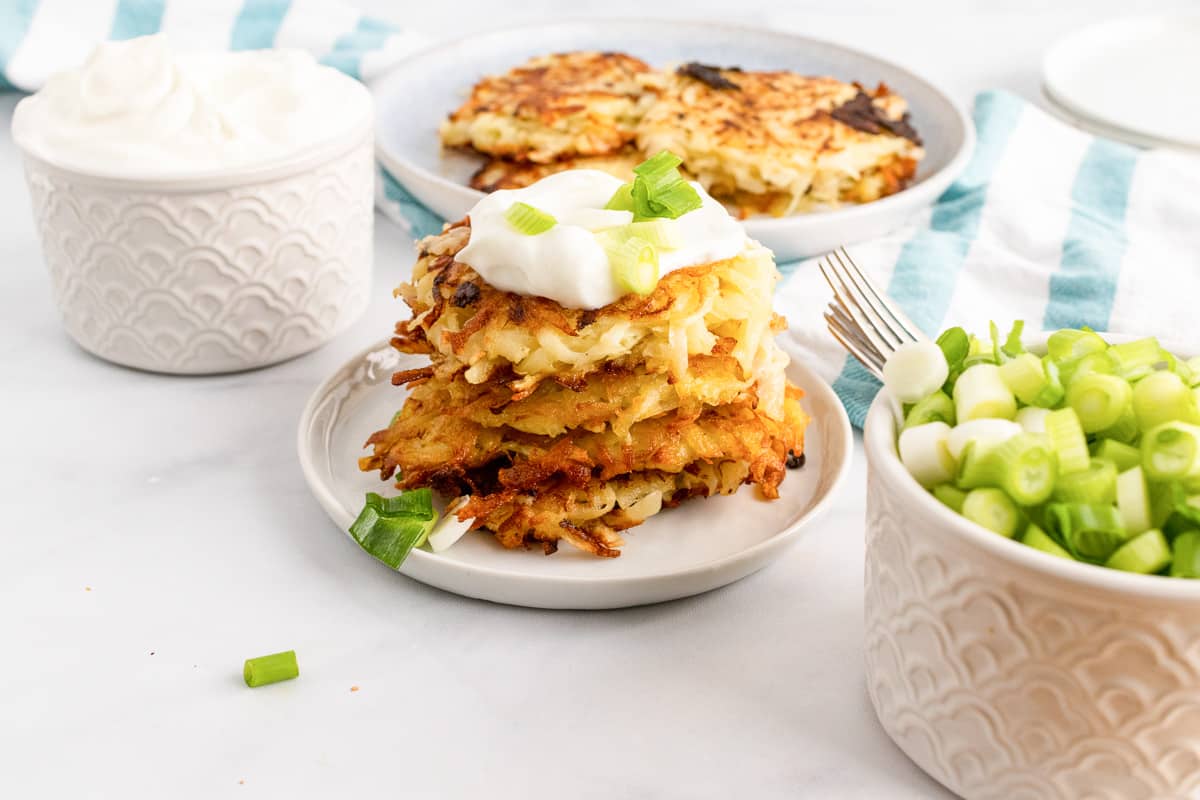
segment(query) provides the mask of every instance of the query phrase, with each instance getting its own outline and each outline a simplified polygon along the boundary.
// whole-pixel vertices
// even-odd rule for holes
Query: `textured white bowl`
[[[1200,582],[1130,574],[1055,558],[995,534],[954,514],[917,485],[897,459],[893,416],[881,396],[871,408],[863,434],[868,464],[866,544],[866,671],[869,695],[885,731],[915,763],[956,793],[969,798],[1191,798],[1200,792]]]
[[[44,254],[66,330],[85,350],[116,363],[157,372],[200,374],[252,369],[295,357],[327,342],[365,311],[370,287],[373,214],[373,126],[369,119],[342,138],[276,167],[169,181],[122,180],[61,169],[25,152],[25,171]]]

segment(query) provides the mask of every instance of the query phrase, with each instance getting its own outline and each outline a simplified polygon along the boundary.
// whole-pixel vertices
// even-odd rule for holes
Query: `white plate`
[[[807,74],[826,74],[872,86],[882,81],[909,100],[914,125],[925,141],[926,155],[911,186],[898,194],[864,205],[784,218],[759,217],[746,220],[747,232],[785,260],[827,252],[838,246],[875,237],[903,223],[916,211],[934,201],[965,165],[974,144],[974,129],[964,112],[938,88],[901,67],[845,47],[800,36],[722,24],[671,21],[593,20],[517,28],[486,33],[438,46],[410,58],[376,83],[377,149],[380,161],[416,198],[445,219],[461,219],[482,195],[466,185],[482,160],[464,153],[442,153],[437,131],[442,120],[464,100],[473,85],[486,74],[502,72],[535,55],[581,49],[622,50],[658,66],[687,61],[740,66],[750,69],[785,69]]]
[[[853,433],[844,410],[831,389],[807,368],[795,363],[788,368],[789,379],[806,391],[804,406],[814,419],[806,432],[805,467],[787,472],[777,501],[759,500],[750,486],[733,495],[688,501],[623,534],[626,542],[618,559],[600,559],[565,546],[549,557],[536,550],[505,550],[488,534],[470,533],[450,549],[439,554],[416,549],[402,565],[401,572],[417,580],[459,594],[503,603],[544,608],[618,608],[681,598],[723,586],[760,569],[784,550],[824,509],[849,469]],[[311,490],[339,529],[346,532],[361,507],[365,492],[390,489],[375,473],[361,473],[356,464],[369,433],[381,428],[404,401],[405,391],[389,384],[393,370],[426,364],[425,358],[401,355],[382,342],[355,357],[316,390],[301,416],[298,443],[301,466]],[[372,558],[363,552],[364,564]]]
[[[1085,28],[1062,39],[1049,50],[1043,64],[1043,80],[1046,96],[1089,130],[1144,146],[1173,146],[1200,149],[1200,106],[1193,101],[1195,77],[1200,75],[1200,16],[1160,16],[1112,20]]]

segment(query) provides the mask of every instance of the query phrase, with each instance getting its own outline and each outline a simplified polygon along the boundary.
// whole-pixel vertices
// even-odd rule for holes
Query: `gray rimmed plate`
[[[760,569],[783,552],[823,512],[851,465],[852,432],[846,413],[831,388],[805,366],[793,362],[788,368],[788,379],[805,390],[804,406],[813,419],[806,432],[806,463],[800,470],[790,470],[780,487],[779,500],[760,500],[749,486],[732,495],[689,501],[623,533],[626,543],[617,559],[600,559],[565,546],[551,557],[534,550],[505,550],[489,534],[469,533],[451,549],[438,554],[416,549],[399,571],[417,580],[461,595],[529,607],[587,609],[626,607],[681,598],[726,585]],[[389,384],[392,371],[426,364],[427,359],[399,354],[383,342],[355,356],[315,391],[302,414],[298,435],[299,460],[310,489],[338,528],[345,532],[359,511],[366,491],[395,492],[374,473],[360,473],[356,464],[368,435],[383,426],[404,401],[405,391]]]
[[[593,20],[522,27],[483,33],[433,47],[406,60],[373,84],[377,115],[377,153],[381,162],[418,200],[446,219],[461,219],[482,195],[466,184],[482,160],[467,154],[442,151],[437,133],[440,122],[465,99],[474,83],[487,74],[502,72],[535,55],[581,49],[626,51],[656,66],[692,61],[757,69],[785,69],[807,74],[824,74],[873,86],[882,81],[909,100],[914,124],[925,141],[926,156],[912,185],[900,193],[868,204],[781,218],[754,217],[745,221],[748,233],[786,260],[823,253],[842,245],[875,237],[904,223],[916,212],[934,201],[965,165],[974,145],[974,129],[968,117],[946,94],[926,80],[897,65],[850,48],[798,35],[714,23],[653,20]]]

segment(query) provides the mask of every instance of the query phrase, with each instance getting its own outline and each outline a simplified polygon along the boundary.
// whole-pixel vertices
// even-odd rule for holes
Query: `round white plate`
[[[1193,101],[1195,79],[1200,73],[1200,16],[1163,15],[1139,18],[1111,20],[1085,28],[1058,41],[1047,54],[1043,66],[1043,85],[1047,97],[1089,130],[1144,146],[1177,146],[1200,149],[1200,106]]]
[[[651,518],[647,523],[623,533],[626,543],[619,558],[602,560],[565,546],[549,557],[538,550],[506,550],[487,533],[469,533],[450,549],[439,554],[415,549],[399,571],[417,580],[455,593],[496,602],[534,607],[584,609],[625,607],[681,598],[723,586],[760,569],[784,550],[824,509],[849,469],[853,434],[845,411],[831,389],[807,368],[795,363],[788,368],[789,379],[806,391],[805,408],[813,418],[806,434],[806,463],[800,470],[789,470],[776,501],[759,500],[752,487],[743,487],[737,494],[690,501]],[[369,490],[387,493],[391,485],[380,481],[377,473],[361,473],[356,466],[368,435],[383,426],[403,403],[405,391],[389,384],[392,371],[425,364],[427,359],[399,354],[383,342],[357,355],[315,391],[302,414],[298,438],[299,459],[309,487],[339,529],[347,532]]]
[[[465,99],[473,85],[486,74],[503,72],[535,55],[585,49],[625,51],[656,66],[692,61],[754,69],[781,69],[853,80],[871,87],[882,81],[908,99],[915,127],[924,139],[926,153],[913,184],[903,192],[868,204],[784,218],[757,217],[746,220],[747,232],[784,260],[825,253],[841,245],[873,238],[903,223],[916,211],[934,201],[965,165],[974,144],[974,129],[964,112],[935,86],[899,66],[849,48],[800,36],[721,24],[676,21],[590,20],[510,29],[481,34],[438,46],[408,59],[374,85],[379,161],[420,201],[443,218],[459,220],[483,195],[466,184],[482,160],[469,154],[442,152],[438,136],[438,124]]]

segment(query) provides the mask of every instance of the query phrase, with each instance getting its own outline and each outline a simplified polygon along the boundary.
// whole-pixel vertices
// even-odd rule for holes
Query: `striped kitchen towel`
[[[1196,352],[1200,295],[1200,158],[1167,151],[1143,151],[1081,132],[1010,93],[993,91],[980,94],[973,105],[978,144],[969,166],[931,208],[911,224],[884,237],[848,248],[853,257],[928,335],[957,324],[984,336],[992,319],[1005,331],[1012,320],[1024,319],[1028,330],[1087,325],[1097,330],[1155,336]],[[776,307],[790,319],[785,347],[832,383],[855,425],[860,427],[880,384],[842,350],[825,329],[822,312],[831,294],[812,261],[781,266],[787,276],[777,292]]]

